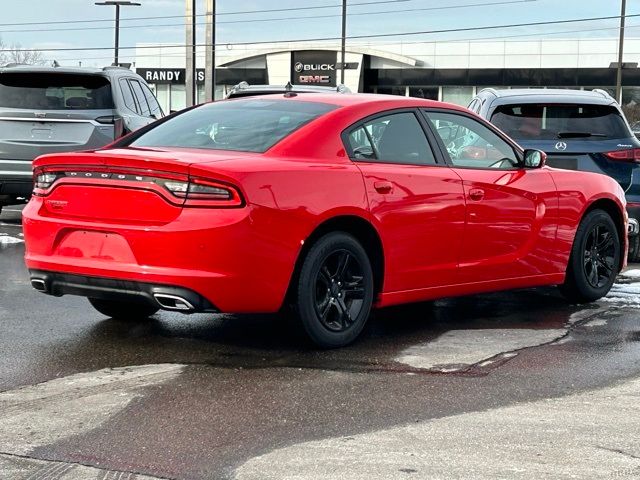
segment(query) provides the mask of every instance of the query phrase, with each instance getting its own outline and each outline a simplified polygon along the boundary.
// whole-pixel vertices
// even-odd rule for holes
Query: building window
[[[385,87],[381,87],[379,86],[376,93],[381,94],[397,95],[401,96],[405,96],[406,94],[406,87],[402,86]]]
[[[442,88],[442,101],[459,105],[466,107],[469,104],[473,97],[473,87],[467,87],[463,86],[457,87],[452,87],[446,86]]]
[[[409,96],[414,97],[427,99],[432,100],[439,100],[439,87],[409,87]]]
[[[186,89],[185,85],[171,85],[171,101],[170,99],[171,106],[170,111],[176,111],[184,109],[186,105]]]

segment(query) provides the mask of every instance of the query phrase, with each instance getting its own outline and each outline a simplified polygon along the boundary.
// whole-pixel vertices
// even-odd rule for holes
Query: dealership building
[[[617,38],[592,38],[592,39],[492,40],[347,44],[345,63],[345,83],[352,91],[413,96],[467,105],[476,92],[484,88],[517,88],[535,87],[588,89],[599,88],[615,92],[616,70],[611,64],[617,61]],[[243,81],[253,84],[297,84],[335,86],[340,78],[340,46],[334,43],[305,42],[218,46],[216,50],[216,98],[221,98],[236,84]],[[182,109],[186,104],[185,77],[185,49],[155,44],[138,44],[136,52],[135,68],[152,87],[165,111]],[[640,39],[625,40],[623,79],[623,104],[640,104]],[[204,69],[197,69],[199,100],[204,101]],[[204,67],[204,48],[198,52],[198,66]]]

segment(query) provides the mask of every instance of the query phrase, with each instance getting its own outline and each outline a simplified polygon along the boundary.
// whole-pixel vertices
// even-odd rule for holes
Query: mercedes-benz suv
[[[615,179],[625,191],[630,222],[629,239],[629,261],[640,261],[640,239],[639,230],[640,210],[640,141],[635,136],[617,102],[604,90],[585,91],[565,89],[520,89],[500,90],[489,88],[479,92],[469,105],[469,109],[496,125],[524,148],[541,150],[547,153],[547,165],[557,168],[595,172],[607,175]]]

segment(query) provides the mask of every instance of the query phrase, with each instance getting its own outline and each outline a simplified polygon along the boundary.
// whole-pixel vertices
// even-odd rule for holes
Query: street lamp
[[[119,66],[119,39],[120,7],[123,6],[141,6],[141,4],[139,3],[127,0],[108,0],[101,2],[95,2],[95,5],[102,6],[115,6],[115,34],[114,61],[114,65]]]

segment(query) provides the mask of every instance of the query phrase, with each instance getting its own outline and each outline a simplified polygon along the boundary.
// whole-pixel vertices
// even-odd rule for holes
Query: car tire
[[[119,320],[127,320],[134,321],[144,320],[157,312],[159,308],[142,303],[126,302],[89,298],[89,302],[97,311],[106,316]]]
[[[322,348],[335,348],[348,345],[356,339],[363,329],[370,313],[374,297],[374,287],[373,274],[370,259],[361,244],[352,236],[343,232],[332,232],[320,238],[309,250],[303,261],[298,280],[294,307],[299,321],[305,333],[313,343]]]
[[[628,262],[632,263],[636,263],[640,262],[640,235],[632,236],[629,236],[629,241]]]
[[[571,301],[577,303],[584,303],[594,301],[606,295],[612,286],[619,271],[621,252],[621,246],[618,230],[611,216],[605,211],[597,209],[586,214],[578,227],[572,248],[564,284],[560,287],[563,294]]]

